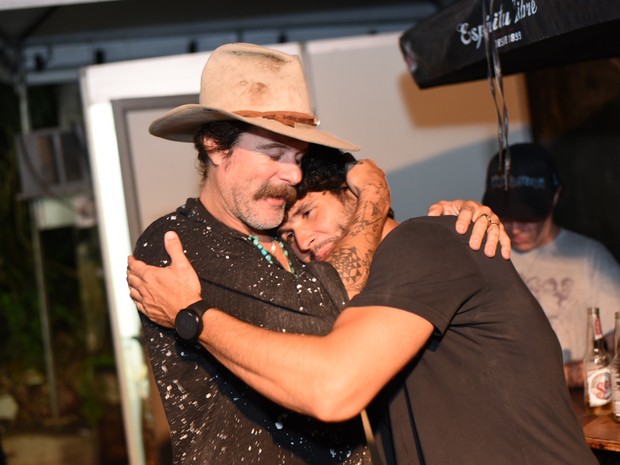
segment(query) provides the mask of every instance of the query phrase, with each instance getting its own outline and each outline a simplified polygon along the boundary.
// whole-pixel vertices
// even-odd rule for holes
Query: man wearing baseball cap
[[[614,314],[620,301],[620,267],[615,259],[601,243],[561,227],[554,222],[553,214],[561,193],[560,180],[552,154],[543,147],[532,143],[522,143],[509,146],[509,176],[505,177],[505,167],[497,153],[489,162],[483,203],[489,206],[500,216],[511,239],[513,248],[512,261],[527,285],[540,302],[556,333],[562,347],[568,383],[577,386],[582,385],[581,361],[586,348],[587,307],[600,307],[603,332],[610,333],[614,328]]]
[[[201,330],[203,313],[211,306],[220,307],[248,323],[278,331],[311,334],[327,334],[348,296],[336,269],[324,261],[306,265],[297,259],[291,249],[276,237],[276,228],[282,223],[286,206],[295,201],[295,185],[301,181],[300,159],[314,146],[325,146],[344,151],[356,151],[358,146],[318,129],[299,57],[256,45],[239,43],[223,45],[211,53],[202,73],[199,102],[175,108],[153,122],[149,130],[153,135],[171,140],[194,143],[203,177],[199,198],[189,198],[183,206],[152,223],[136,242],[135,257],[152,265],[167,266],[171,263],[164,247],[164,234],[174,230],[183,242],[185,252],[199,276],[204,301],[197,301],[180,311],[175,328],[164,328],[142,316],[145,343],[170,428],[174,463],[221,465],[261,463],[272,464],[357,464],[370,463],[359,418],[340,423],[325,423],[293,412],[270,401],[240,381],[195,342]],[[358,193],[356,212],[347,230],[369,233],[345,236],[341,264],[347,264],[348,285],[355,287],[363,285],[369,263],[389,211],[389,192],[384,174],[369,160],[351,167],[348,178]],[[487,207],[466,212],[466,223],[479,219],[474,227],[480,237],[497,218]],[[489,228],[489,233],[497,240],[500,228]]]

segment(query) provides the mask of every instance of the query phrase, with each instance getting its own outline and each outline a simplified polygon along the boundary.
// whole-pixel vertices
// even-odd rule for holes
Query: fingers
[[[456,200],[448,201],[442,200],[435,203],[430,206],[427,211],[428,216],[456,215],[458,215],[463,207],[465,206],[466,202],[462,200]]]
[[[504,228],[503,224],[491,216],[491,221],[488,221],[484,216],[476,222],[474,227],[475,235],[480,234],[480,241],[485,240],[484,254],[490,257],[496,256],[498,244],[500,247],[501,256],[505,259],[508,260],[511,254],[511,242],[509,237]],[[483,228],[482,224],[486,221],[488,224],[486,231],[482,232]],[[472,243],[474,232],[472,232],[472,239],[470,240],[470,244]],[[476,236],[476,241],[479,239]]]
[[[511,242],[509,237],[505,230],[504,226],[497,215],[486,205],[478,211],[478,215],[472,218],[475,223],[470,242],[480,246],[484,238],[486,240],[484,250],[486,256],[493,257],[497,252],[497,247],[499,243],[501,255],[505,259],[509,259],[511,254]]]
[[[141,293],[137,290],[137,288],[131,285],[129,285],[129,293],[130,297],[134,302],[137,306],[142,303],[142,297]]]
[[[128,278],[131,275],[138,277],[141,277],[145,271],[149,266],[144,262],[135,258],[134,256],[128,256],[127,265],[128,263],[127,270],[127,274]]]
[[[131,283],[130,281],[135,279],[135,270],[136,262],[138,262],[138,260],[134,257],[130,255],[127,260],[126,279],[131,289]]]
[[[185,263],[189,264],[189,263],[183,251],[183,247],[181,242],[176,232],[172,231],[167,231],[164,236],[164,244],[166,251],[170,257],[172,262],[175,266]]]
[[[484,251],[485,255],[489,257],[494,257],[497,251],[497,245],[499,241],[500,236],[500,232],[499,223],[494,222],[490,222],[486,232],[486,241]]]
[[[430,206],[427,211],[427,215],[430,216],[441,216],[443,211],[443,210],[442,206],[437,203]]]
[[[458,215],[456,223],[456,229],[458,233],[463,234],[467,231],[472,221],[476,221],[473,218],[475,212],[471,207],[467,205],[463,205]],[[476,250],[480,247],[480,242],[477,247]],[[474,232],[475,230],[475,224],[474,226]]]
[[[499,217],[495,214],[493,212],[489,207],[473,202],[475,204],[470,207],[473,209],[472,221],[476,222],[479,221],[486,221],[486,227],[492,222],[499,222]]]
[[[511,242],[510,238],[506,232],[503,223],[498,226],[499,231],[500,239],[499,239],[501,250],[502,257],[507,260],[510,259],[511,253]]]
[[[470,240],[470,247],[475,250],[477,250],[481,248],[483,241],[487,241],[485,243],[484,251],[486,255],[491,257],[495,255],[500,235],[499,226],[499,218],[487,207],[478,210],[476,216],[476,211],[475,210],[472,216],[472,220],[474,223]]]
[[[479,250],[481,247],[487,233],[489,223],[484,217],[480,218],[473,222],[472,230],[469,242],[470,247],[474,250]]]
[[[487,206],[471,200],[454,200],[452,201],[441,201],[434,204],[429,207],[428,212],[428,216],[454,215],[458,215],[456,223],[456,231],[462,234],[466,233],[469,228],[471,223],[473,223],[469,244],[472,249],[479,250],[484,242],[484,252],[487,256],[492,257],[497,253],[497,246],[500,245],[502,258],[510,259],[511,249],[510,239],[505,230],[498,216]]]

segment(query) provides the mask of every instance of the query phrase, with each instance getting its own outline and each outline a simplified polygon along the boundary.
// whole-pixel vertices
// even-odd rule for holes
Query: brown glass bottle
[[[620,340],[620,312],[615,312],[614,344],[614,355],[611,366],[612,374],[612,417],[615,421],[620,423],[620,346],[619,348]]]
[[[598,308],[588,308],[587,347],[584,359],[585,381],[584,389],[585,407],[587,413],[592,413],[598,415],[606,415],[610,413],[612,408],[611,397],[611,367],[610,358],[606,350],[603,338]]]

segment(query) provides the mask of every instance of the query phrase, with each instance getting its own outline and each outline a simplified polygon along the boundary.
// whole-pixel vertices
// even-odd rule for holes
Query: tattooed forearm
[[[385,217],[385,209],[378,207],[376,203],[359,201],[357,212],[348,226],[339,245],[333,249],[326,259],[333,265],[338,272],[348,293],[351,298],[363,289],[368,279],[370,265],[376,249],[381,239]]]
[[[357,247],[353,246],[338,249],[334,254],[330,255],[329,261],[338,272],[350,296],[357,294],[362,290],[368,280],[370,263],[374,254],[374,249],[368,250],[364,253],[360,252]]]
[[[354,237],[360,234],[367,234],[374,236],[382,231],[385,220],[384,209],[380,207],[376,204],[371,202],[361,202],[357,209],[360,214],[353,219],[347,230],[347,234]]]
[[[385,175],[371,160],[358,162],[347,174],[347,185],[357,200],[354,213],[350,222],[346,227],[344,233],[326,259],[336,268],[350,297],[359,293],[365,285],[368,278],[370,265],[375,251],[382,238],[383,230],[390,211],[390,194]]]

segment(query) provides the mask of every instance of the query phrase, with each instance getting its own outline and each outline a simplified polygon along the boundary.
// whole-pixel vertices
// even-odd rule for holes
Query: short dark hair
[[[356,159],[350,153],[341,151],[337,149],[314,144],[310,144],[307,154],[303,157],[301,165],[302,173],[302,180],[296,187],[298,200],[303,199],[309,192],[329,192],[343,199],[343,194],[347,191],[348,187],[346,182],[347,172],[347,165],[351,163],[355,163]],[[394,216],[394,211],[390,208],[388,215],[392,219]]]
[[[320,192],[327,191],[338,194],[347,189],[346,181],[347,165],[349,163],[355,162],[355,158],[348,152],[343,152],[337,149],[315,144],[310,144],[308,152],[303,158],[301,163],[302,175],[302,180],[296,187],[299,200],[310,192]]]
[[[214,151],[221,151],[226,152],[230,156],[232,148],[238,141],[241,135],[250,129],[251,125],[242,121],[234,120],[224,120],[220,121],[214,121],[201,125],[196,131],[193,139],[194,145],[198,153],[197,158],[199,162],[199,168],[203,181],[206,177],[209,163],[208,153],[204,145],[204,141],[205,137],[212,139],[215,143]]]

